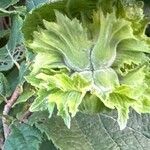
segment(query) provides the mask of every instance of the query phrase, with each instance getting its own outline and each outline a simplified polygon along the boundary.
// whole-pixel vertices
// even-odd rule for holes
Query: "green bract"
[[[27,44],[33,51],[36,54],[33,65],[31,67],[32,71],[25,79],[34,86],[37,92],[37,97],[32,104],[30,108],[31,111],[48,110],[51,118],[55,105],[57,106],[58,113],[63,119],[66,125],[70,128],[71,117],[74,117],[79,110],[86,112],[96,112],[101,110],[104,106],[110,109],[117,109],[118,113],[118,121],[121,130],[126,127],[130,106],[139,113],[150,113],[150,97],[149,90],[150,92],[149,67],[149,58],[147,54],[150,53],[150,48],[148,44],[149,39],[143,34],[144,30],[140,22],[143,18],[143,13],[140,12],[138,17],[134,15],[131,8],[129,13],[125,13],[129,9],[125,8],[123,15],[118,15],[116,9],[112,10],[108,13],[104,12],[104,7],[100,8],[98,7],[91,15],[92,20],[88,21],[86,19],[64,15],[61,11],[55,10],[56,19],[49,19],[52,21],[47,21],[43,19],[42,27],[37,25],[37,31],[33,31],[33,40],[27,40]],[[137,25],[137,30],[133,29],[135,22]]]

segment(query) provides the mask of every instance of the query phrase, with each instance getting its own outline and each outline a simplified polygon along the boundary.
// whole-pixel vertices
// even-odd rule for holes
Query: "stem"
[[[31,113],[28,109],[19,120],[21,120],[19,121],[25,123],[30,116],[31,116],[32,112]]]
[[[7,119],[4,117],[8,115],[13,105],[14,104],[21,93],[21,91],[19,87],[16,87],[16,88],[11,97],[7,102],[7,103],[4,107],[2,120],[4,133],[5,140],[7,138],[10,132],[10,130],[9,126],[7,122]]]

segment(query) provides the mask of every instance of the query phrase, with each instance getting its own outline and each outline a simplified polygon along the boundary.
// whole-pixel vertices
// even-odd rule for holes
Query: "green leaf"
[[[138,69],[128,73],[127,75],[122,78],[122,85],[117,88],[113,91],[115,93],[110,94],[110,96],[109,101],[106,101],[110,104],[107,105],[114,106],[116,109],[117,107],[118,112],[120,115],[121,117],[121,113],[122,111],[122,116],[123,118],[121,119],[117,118],[123,123],[120,123],[124,128],[126,123],[127,122],[129,110],[129,107],[131,107],[139,113],[149,113],[150,111],[149,107],[150,103],[149,98],[150,98],[149,91],[149,87],[147,83],[146,81],[145,83],[145,75],[144,68],[139,68],[141,69]]]
[[[147,42],[141,39],[133,39],[129,38],[129,39],[124,40],[121,42],[119,44],[117,48],[119,51],[126,51],[141,52],[150,53],[150,47],[148,43],[145,43]]]
[[[20,30],[22,26],[23,21],[21,17],[19,15],[15,15],[11,18],[13,19],[13,23],[11,29],[11,33],[10,38],[8,42],[8,49],[12,49],[10,48],[14,49],[17,44],[21,44],[21,43],[23,40],[23,38],[21,30]]]
[[[147,62],[148,62],[149,58],[144,53],[140,52],[124,51],[120,51],[118,50],[115,62],[114,61],[113,67],[117,72],[118,73],[122,75],[126,75],[128,72],[133,70],[138,66],[140,66]]]
[[[95,70],[105,67],[110,67],[114,61],[116,57],[116,50],[117,46],[121,41],[125,39],[134,38],[133,33],[130,22],[129,22],[124,19],[117,19],[115,13],[107,14],[107,16],[104,16],[103,12],[97,12],[100,13],[100,20],[99,35],[96,43],[92,51],[91,57],[93,66]]]
[[[34,75],[29,75],[31,76],[26,76],[25,78],[27,82],[28,82],[33,86],[39,88],[40,88],[40,84],[42,83],[42,80],[35,77]]]
[[[44,23],[46,30],[40,29],[39,30],[39,31],[34,33],[34,42],[29,44],[29,47],[36,50],[35,52],[38,51],[44,51],[48,53],[52,53],[57,52],[62,54],[65,62],[67,66],[71,69],[79,71],[89,69],[90,65],[90,59],[89,61],[91,43],[88,39],[86,31],[82,26],[77,19],[70,20],[70,19],[60,13],[56,11],[55,10],[56,18],[56,22],[58,23],[44,21]],[[78,61],[78,60],[82,60],[83,61]]]
[[[1,0],[0,3],[0,8],[5,8],[3,9],[7,8],[12,5],[16,4],[19,0]]]
[[[19,6],[13,6],[12,5],[13,9],[9,10],[2,8],[0,8],[0,17],[13,17],[11,16],[16,15],[25,16],[26,14],[26,7],[25,6],[21,6],[17,5]]]
[[[43,22],[43,20],[52,21],[56,20],[55,19],[55,15],[54,10],[58,10],[62,12],[65,12],[65,7],[66,1],[58,1],[58,2],[47,4],[32,11],[32,13],[27,14],[25,21],[23,25],[22,32],[23,30],[24,37],[26,41],[31,42],[33,39],[33,32],[36,31],[37,31],[37,29],[40,25],[40,27],[44,27]]]
[[[95,10],[98,4],[98,1],[100,0],[93,0],[95,1],[91,0],[67,0],[66,9],[67,7],[67,13],[68,13],[70,17],[75,17],[83,19],[85,21],[90,18],[87,18],[92,14],[93,10]]]
[[[99,150],[99,148],[102,150],[118,150],[120,149],[125,150],[129,149],[136,150],[148,150],[150,146],[150,133],[149,129],[150,125],[149,123],[150,119],[150,115],[143,115],[141,116],[132,111],[131,117],[125,130],[121,131],[120,130],[116,119],[117,115],[112,110],[109,114],[109,112],[92,115],[88,115],[80,113],[78,113],[76,117],[72,120],[71,129],[67,129],[67,127],[63,124],[62,120],[58,117],[53,116],[51,119],[47,119],[48,114],[41,112],[33,114],[34,115],[30,117],[32,124],[34,124],[41,132],[45,132],[47,135],[60,150],[72,149],[73,150],[77,149],[88,150]]]
[[[98,113],[104,110],[105,108],[106,110],[106,108],[101,100],[96,96],[89,93],[87,93],[83,99],[81,104],[79,106],[79,110],[82,112],[90,114],[97,113]]]
[[[56,91],[58,92],[52,93],[49,95],[49,99],[48,103],[51,104],[56,103],[58,111],[58,115],[59,115],[63,118],[64,122],[69,129],[70,127],[71,118],[68,111],[68,107],[67,102],[69,97],[69,95],[68,97],[69,93],[65,93],[60,91]],[[71,98],[68,100],[72,100],[72,98]],[[51,115],[51,110],[50,112],[50,117]]]
[[[118,113],[118,122],[120,126],[120,129],[124,129],[127,123],[129,111],[129,107],[131,107],[137,111],[139,113],[148,113],[150,112],[149,105],[150,105],[149,96],[146,94],[149,92],[148,89],[149,88],[146,83],[145,80],[145,67],[141,67],[141,68],[134,69],[133,71],[129,72],[126,76],[122,77],[121,82],[122,85],[114,90],[109,96],[109,100],[107,101],[106,102],[106,106],[111,106],[110,108],[113,106],[117,109]]]
[[[41,133],[45,133],[49,141],[51,139],[50,135],[51,135],[49,128],[50,130],[50,124],[49,126],[50,121],[51,120],[46,118],[49,116],[48,111],[40,111],[38,112],[34,112],[29,118],[28,124],[32,126],[35,124],[36,124],[36,126],[40,131]],[[41,124],[38,123],[42,120],[43,120]]]
[[[53,0],[28,0],[30,1],[26,1],[26,6],[28,11],[29,11],[38,7],[43,4],[53,2]]]
[[[26,51],[25,47],[22,42],[23,42],[23,39],[22,34],[20,30],[20,29],[22,25],[22,19],[19,15],[15,15],[12,17],[12,21],[13,20],[11,29],[10,34],[9,40],[8,42],[4,47],[0,48],[1,53],[0,58],[0,71],[6,71],[12,68],[14,64],[16,64],[18,68],[19,66],[17,62],[18,60],[19,62],[22,58],[23,60],[25,49]]]
[[[29,70],[30,62],[26,61],[22,61],[20,64],[19,73],[19,84],[22,85],[23,85],[25,81],[25,77],[29,72]]]
[[[22,124],[16,123],[18,124],[13,124],[11,127],[11,131],[12,129],[10,136],[9,135],[6,141],[5,140],[4,149],[7,150],[32,150],[30,149],[34,150],[38,150],[39,148],[39,144],[40,144],[42,140],[42,136],[38,130],[26,124]]]
[[[105,14],[107,13],[111,13],[113,11],[113,7],[117,6],[117,5],[120,1],[121,0],[117,1],[119,0],[100,0],[99,3],[99,4],[101,7],[101,8]],[[119,5],[120,7],[122,6],[120,5]],[[123,11],[122,8],[121,11]],[[119,13],[121,13],[120,11]]]
[[[52,141],[45,140],[45,142],[44,140],[40,146],[40,149],[38,150],[57,150],[53,143],[52,142]]]
[[[119,81],[118,77],[116,73],[113,69],[109,68],[105,69],[101,69],[96,71],[94,71],[93,76],[95,85],[100,89],[103,94],[107,93],[111,93],[115,88],[117,86],[119,86]]]
[[[43,87],[46,88],[46,83],[47,85],[47,89],[51,89],[50,90],[53,88],[56,88],[61,90],[65,92],[70,91],[74,91],[85,92],[89,90],[91,85],[91,82],[85,79],[84,78],[82,74],[76,73],[75,73],[70,76],[69,75],[64,73],[60,73],[53,75],[49,75],[42,73],[40,73],[35,76],[36,77],[35,82],[37,82],[38,83],[35,83],[38,86],[37,84],[39,84],[39,86],[41,85],[36,81],[43,81]],[[32,83],[32,81],[34,82],[34,80],[31,79],[35,77],[31,76],[28,76],[26,77],[28,81]],[[47,81],[47,83],[44,82]],[[51,84],[51,88],[50,86]],[[42,86],[42,83],[41,84]]]
[[[7,9],[1,8],[0,9],[0,17],[3,17],[13,15],[19,14],[19,12],[15,10],[9,11],[5,10]]]
[[[11,93],[9,84],[5,76],[1,73],[0,74],[0,103],[1,103],[6,100],[6,98],[10,96]]]
[[[56,87],[59,88],[64,91],[76,91],[83,92],[83,93],[89,90],[90,86],[91,86],[91,82],[90,82],[87,80],[83,78],[83,76],[78,73],[76,73],[72,74],[69,78],[69,76],[65,74],[56,74],[53,79],[54,79],[55,83],[56,83]]]
[[[121,82],[122,84],[133,85],[134,86],[143,84],[145,78],[145,74],[144,70],[145,66],[142,66],[144,67],[134,69],[134,70],[130,72],[125,76],[122,78]]]
[[[47,104],[46,104],[48,99],[49,93],[49,92],[44,90],[40,90],[38,93],[38,97],[35,99],[30,108],[31,113],[32,112],[37,111],[42,111],[46,109],[47,109]]]
[[[40,69],[46,67],[44,66],[49,66],[53,64],[57,65],[55,64],[58,63],[58,67],[60,66],[63,61],[61,57],[62,56],[60,56],[56,54],[55,54],[51,53],[53,54],[42,53],[38,53],[35,57],[33,66],[31,67],[33,67],[32,74],[36,74]]]
[[[26,122],[23,120],[26,120],[26,118],[24,118],[24,114],[26,114],[26,112],[27,112],[29,108],[29,104],[31,103],[27,102],[25,103],[21,103],[17,105],[14,105],[16,106],[12,108],[10,112],[9,117],[10,117],[11,115],[12,119],[10,118],[13,123],[16,119],[20,121],[21,122]]]
[[[35,125],[42,133],[45,132],[47,136],[51,138],[54,143],[54,145],[56,144],[58,148],[61,148],[60,145],[59,145],[53,141],[52,136],[51,125],[54,125],[53,123],[54,119],[53,121],[54,118],[50,118],[52,119],[46,121],[44,118],[46,117],[42,116],[41,114],[39,119],[40,121],[44,119],[45,120],[41,125],[37,122],[32,122],[35,123]],[[77,138],[76,139],[80,141],[82,143],[86,143],[86,145],[82,146],[80,144],[80,149],[81,149],[85,150],[82,148],[85,147],[85,149],[89,147],[89,145],[86,139],[81,136],[80,137],[81,132],[76,130],[71,134],[69,135],[72,136],[74,135],[72,134],[77,134]],[[33,114],[33,116],[31,116],[30,120],[32,121],[32,118],[34,121],[34,119],[37,115],[38,114]],[[63,144],[65,142],[62,140],[59,141]],[[59,133],[57,131],[59,130],[56,130],[55,134]],[[67,148],[66,146],[67,149],[71,148],[69,147],[70,143]],[[76,147],[78,145],[72,144]],[[65,137],[64,135],[62,139]],[[53,124],[50,125],[50,123],[51,123]],[[71,131],[70,129],[69,131]]]
[[[13,69],[7,72],[6,77],[8,81],[11,91],[12,94],[15,89],[17,85],[18,87],[19,81],[19,77],[18,79],[19,74],[18,73],[18,69],[17,68],[13,68]]]
[[[36,77],[43,80],[44,80],[48,82],[52,82],[53,83],[48,84],[47,86],[49,91],[47,91],[43,89],[38,91],[38,95],[37,99],[35,99],[30,108],[31,111],[36,111],[48,109],[49,111],[49,116],[50,118],[52,114],[54,109],[55,104],[56,104],[58,111],[58,115],[60,115],[64,120],[65,124],[69,127],[70,127],[70,122],[71,120],[69,112],[70,114],[71,112],[72,117],[74,117],[78,110],[78,108],[84,96],[89,89],[91,85],[91,83],[85,80],[78,74],[74,74],[70,77],[64,74],[57,74],[53,76],[43,75],[45,74],[40,74]],[[50,89],[48,86],[49,85],[51,84],[54,86],[54,90]]]
[[[28,99],[29,101],[29,97],[30,99],[34,94],[35,96],[35,90],[33,89],[34,88],[29,85],[26,85],[26,83],[23,87],[23,92],[22,93],[17,100],[13,106],[13,107],[17,105],[18,104],[26,102]]]
[[[80,103],[82,107],[83,111],[95,112],[100,111],[101,104],[98,100],[102,101],[105,106],[111,109],[117,108],[118,114],[118,120],[121,130],[125,127],[128,119],[129,107],[131,107],[139,113],[144,112],[148,112],[149,103],[148,86],[146,82],[146,68],[148,68],[149,57],[147,53],[149,50],[148,39],[138,31],[140,27],[143,32],[143,24],[137,28],[137,32],[133,28],[133,20],[128,18],[122,11],[121,14],[117,14],[118,8],[121,4],[114,3],[117,10],[112,10],[112,12],[108,14],[99,9],[93,16],[93,18],[90,12],[88,18],[92,20],[89,22],[84,18],[85,14],[81,11],[81,18],[77,14],[77,18],[72,17],[73,13],[67,14],[69,5],[75,3],[68,1],[66,10],[64,7],[67,4],[65,3],[55,11],[55,16],[54,14],[52,5],[44,6],[33,11],[29,18],[31,19],[36,12],[42,18],[34,23],[34,27],[31,33],[33,33],[33,39],[31,35],[26,41],[28,45],[33,51],[36,54],[34,63],[31,68],[31,74],[26,77],[27,81],[33,85],[36,89],[38,97],[31,106],[31,110],[35,111],[48,109],[50,118],[56,105],[58,110],[58,114],[64,119],[65,123],[69,128],[70,124],[70,112],[72,117],[77,113]],[[53,13],[48,19],[45,13],[43,14],[44,7],[47,13],[48,6]],[[26,24],[26,20],[23,28],[25,32],[29,22]],[[46,95],[39,97],[42,95],[42,91],[46,91]],[[87,100],[88,94],[93,95]],[[86,98],[85,103],[82,104],[85,96]],[[87,108],[90,103],[91,105],[91,109]],[[88,101],[95,101],[96,104]],[[138,43],[142,47],[138,48]],[[38,11],[42,9],[42,13]]]
[[[126,3],[129,4],[131,5],[129,5],[124,7],[125,11],[125,14],[128,19],[133,21],[136,22],[137,22],[143,19],[144,16],[143,9],[144,4],[143,1],[140,1],[136,2],[136,0],[131,1],[131,2],[127,0]]]
[[[76,91],[67,92],[57,91],[58,92],[50,93],[48,98],[48,102],[49,106],[51,104],[53,106],[52,109],[53,112],[54,107],[53,104],[56,103],[58,111],[58,115],[60,115],[64,120],[64,121],[68,128],[70,128],[70,123],[71,119],[69,113],[70,111],[71,114],[73,118],[76,114],[78,110],[78,107],[82,101],[82,100],[84,96],[85,95],[81,93]],[[51,113],[50,111],[50,115],[51,117]],[[68,111],[69,108],[69,112]]]
[[[125,85],[129,86],[129,87],[131,91],[131,92],[126,93],[126,95],[134,99],[138,100],[139,98],[144,96],[144,93],[147,88],[149,88],[146,86],[148,86],[146,82],[145,81],[145,73],[144,69],[145,71],[144,67],[139,68],[135,69],[134,70],[130,72],[126,75],[123,77],[122,78],[121,83]]]
[[[149,113],[150,111],[150,101],[149,97],[147,98],[144,97],[144,98],[138,101],[137,104],[138,105],[134,105],[132,106],[134,109],[135,110],[139,113]],[[148,92],[149,92],[149,91],[148,90]]]
[[[48,111],[37,111],[39,112],[34,112],[29,118],[28,124],[32,126],[36,123],[40,122],[42,119],[48,117],[49,113],[48,115]],[[44,120],[42,121],[47,121],[45,120]],[[50,120],[50,119],[49,118],[49,120]]]
[[[149,16],[150,12],[149,14],[150,10],[149,8],[150,6],[149,0],[144,0],[145,5],[144,6],[144,14],[145,12],[146,16]]]
[[[122,95],[113,93],[111,94],[110,95],[108,102],[111,107],[113,106],[117,109],[118,113],[118,118],[117,120],[120,127],[120,130],[122,130],[126,127],[127,121],[129,117],[128,114],[129,116],[129,107],[134,104],[136,103],[135,100],[129,98],[124,95]]]

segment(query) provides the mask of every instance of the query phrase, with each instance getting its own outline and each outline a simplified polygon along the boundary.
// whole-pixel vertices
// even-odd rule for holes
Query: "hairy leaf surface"
[[[100,101],[99,103],[95,97],[94,99],[97,105],[95,112],[99,109],[102,110],[103,106],[101,102],[107,107],[111,109],[117,109],[118,113],[118,122],[120,126],[120,129],[124,129],[127,123],[130,106],[138,112],[138,113],[149,112],[148,105],[149,107],[149,86],[146,80],[146,75],[148,69],[150,48],[148,44],[148,38],[144,37],[142,27],[137,28],[137,33],[134,29],[134,21],[144,20],[142,13],[137,16],[134,12],[117,14],[117,10],[110,10],[108,14],[102,9],[100,8],[91,15],[91,22],[88,22],[85,18],[75,17],[71,18],[72,15],[66,12],[61,10],[62,7],[55,10],[55,17],[50,16],[48,20],[45,16],[41,21],[42,25],[38,22],[36,27],[32,30],[33,34],[32,40],[27,40],[27,44],[33,51],[36,54],[30,75],[26,77],[27,81],[36,87],[38,97],[31,106],[31,111],[36,111],[48,109],[51,117],[56,103],[58,114],[63,118],[66,125],[70,127],[71,116],[74,117],[81,103],[83,108],[80,110],[88,111],[88,107],[83,107],[82,102],[87,95],[92,95],[97,97]],[[85,106],[90,106],[88,105],[96,106],[91,102],[86,100]],[[67,7],[70,7],[71,2],[67,2]],[[45,5],[37,10],[38,11],[44,9]],[[137,4],[130,7],[137,7]],[[123,11],[127,10],[126,5]],[[26,24],[23,29],[26,31]],[[134,18],[130,18],[132,14]],[[43,97],[42,91],[45,93]],[[90,1],[86,2],[90,4]],[[139,9],[141,11],[141,5]]]
[[[42,138],[40,132],[36,129],[26,124],[18,124],[20,123],[12,125],[11,130],[12,128],[12,131],[10,135],[7,139],[5,143],[4,148],[6,150],[21,150],[19,149],[26,150],[37,150],[39,149],[39,145],[41,142]]]
[[[149,116],[150,115],[146,115],[140,116],[132,111],[131,118],[130,118],[128,123],[126,129],[122,131],[119,130],[119,125],[118,127],[116,117],[116,113],[112,112],[108,113],[102,113],[94,115],[88,115],[80,113],[78,113],[76,117],[72,120],[71,127],[71,129],[67,129],[60,118],[55,116],[50,120],[45,119],[47,115],[46,114],[48,113],[41,113],[43,112],[33,114],[30,119],[30,124],[35,124],[35,125],[41,132],[45,132],[47,135],[53,142],[56,146],[62,150],[70,149],[73,150],[100,150],[98,149],[105,150],[121,150],[119,149],[126,150],[130,149],[137,150],[148,150],[150,145]],[[43,121],[43,123],[37,123],[41,121]]]

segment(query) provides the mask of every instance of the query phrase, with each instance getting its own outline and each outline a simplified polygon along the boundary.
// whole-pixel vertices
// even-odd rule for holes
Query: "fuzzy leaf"
[[[60,115],[64,120],[64,121],[68,128],[70,128],[70,123],[71,119],[69,114],[68,111],[68,107],[71,114],[73,118],[76,114],[78,110],[78,107],[82,101],[82,100],[84,96],[85,95],[79,92],[74,91],[70,92],[64,92],[58,91],[54,93],[51,93],[48,98],[49,99],[48,103],[56,103],[58,111],[58,115]]]
[[[40,146],[40,149],[38,150],[44,150],[42,149],[47,150],[57,150],[57,149],[52,142],[53,141],[45,140],[45,142],[44,140]]]
[[[23,25],[22,32],[23,30],[24,37],[26,41],[31,42],[33,39],[33,32],[36,31],[37,31],[37,29],[40,25],[40,27],[44,27],[43,23],[43,19],[49,21],[54,21],[55,19],[55,15],[54,10],[58,10],[62,12],[65,12],[65,9],[66,1],[58,1],[58,2],[47,4],[32,11],[32,13],[27,14],[26,17],[25,21]]]
[[[49,65],[55,63],[56,64],[57,62],[59,67],[62,62],[62,60],[60,56],[55,54],[40,53],[38,53],[35,57],[33,66],[31,67],[33,67],[32,74],[36,74],[42,67],[43,69],[45,65]]]
[[[127,21],[123,19],[117,19],[115,15],[115,13],[107,14],[106,18],[103,13],[104,12],[100,12],[100,21],[99,34],[98,39],[92,51],[91,57],[93,66],[95,70],[105,67],[110,67],[114,61],[116,57],[116,50],[117,46],[122,40],[126,39],[133,38],[133,33],[130,22]]]
[[[64,73],[52,75],[47,75],[43,73],[39,73],[41,74],[37,74],[36,77],[37,79],[49,82],[49,83],[46,84],[50,84],[54,87],[66,92],[69,91],[75,91],[84,92],[88,91],[91,85],[91,84],[92,83],[87,80],[83,78],[83,76],[78,73],[75,73],[70,76]],[[30,76],[29,77],[30,79]]]
[[[123,95],[115,94],[112,93],[109,98],[110,100],[109,99],[108,103],[110,102],[111,107],[113,106],[117,109],[118,113],[118,118],[117,120],[121,130],[122,130],[126,127],[127,121],[129,117],[129,107],[134,104],[135,101]]]
[[[130,72],[125,76],[123,77],[121,83],[129,85],[134,85],[132,86],[137,85],[141,85],[144,81],[145,76],[144,67],[142,67],[140,68],[134,69],[134,70]],[[137,80],[136,81],[136,82],[133,81]]]
[[[141,52],[150,53],[150,46],[146,43],[147,42],[141,39],[140,40],[136,39],[125,39],[127,40],[122,40],[124,41],[120,42],[117,49],[120,51],[126,51]]]
[[[39,79],[46,80],[48,83],[49,81],[53,82],[54,89],[49,91],[44,91],[44,89],[40,90],[39,90],[37,99],[35,99],[30,108],[31,111],[36,111],[48,109],[49,111],[50,118],[52,114],[54,109],[55,104],[56,104],[58,112],[58,116],[59,114],[64,120],[65,124],[69,127],[70,127],[70,122],[71,120],[69,112],[70,114],[71,112],[72,117],[74,117],[78,110],[78,108],[84,96],[89,89],[91,84],[82,78],[80,75],[76,74],[75,74],[71,77],[68,76],[64,74],[57,74],[53,76],[48,76],[48,78],[45,77],[47,76],[42,76],[40,73],[38,76]]]
[[[148,62],[149,58],[144,53],[140,52],[124,51],[120,51],[118,50],[115,62],[114,62],[113,66],[117,72],[118,73],[122,75],[126,75],[128,72],[134,70],[136,67],[141,65],[145,63],[146,62]]]
[[[70,20],[70,19],[58,12],[56,12],[56,22],[58,23],[44,21],[44,24],[46,28],[46,30],[40,29],[39,32],[35,32],[34,36],[34,40],[33,43],[29,44],[29,46],[37,51],[46,51],[50,53],[60,53],[64,56],[64,60],[67,66],[71,69],[80,71],[83,70],[89,69],[90,65],[90,63],[89,59],[91,43],[88,39],[86,31],[82,26],[77,19]],[[40,39],[39,37],[40,34]]]
[[[0,8],[7,8],[12,5],[17,3],[19,0],[1,0],[0,3]]]
[[[12,28],[11,28],[9,40],[8,42],[4,47],[0,48],[1,53],[0,58],[0,71],[6,71],[12,68],[15,63],[17,66],[17,61],[21,61],[19,60],[23,59],[25,50],[26,50],[24,45],[22,44],[23,40],[22,34],[20,30],[22,23],[22,18],[18,15],[14,15],[12,19],[13,20],[12,24]]]
[[[32,150],[30,149],[34,150],[38,150],[39,148],[39,144],[40,144],[42,140],[42,136],[40,132],[36,129],[26,124],[21,124],[17,123],[19,124],[15,124],[11,126],[11,129],[12,131],[10,135],[5,142],[4,147],[5,150]],[[31,141],[32,139],[32,143]]]
[[[92,108],[88,110],[94,112],[101,111],[101,105],[98,101],[99,99],[105,106],[111,109],[117,108],[118,114],[118,122],[122,130],[125,126],[128,118],[129,108],[130,106],[139,113],[148,112],[149,103],[148,84],[146,81],[146,77],[149,59],[148,53],[149,49],[148,40],[144,35],[140,37],[141,32],[137,33],[133,28],[133,20],[131,21],[122,11],[121,14],[117,14],[118,8],[121,4],[121,3],[110,13],[102,12],[103,8],[94,13],[94,18],[89,12],[89,16],[94,21],[89,23],[84,15],[81,11],[82,17],[72,18],[73,13],[65,15],[67,13],[65,8],[62,12],[61,8],[65,6],[65,2],[63,6],[55,11],[55,18],[53,14],[49,18],[43,17],[42,18],[47,20],[40,20],[36,25],[32,31],[33,35],[27,41],[28,46],[33,49],[33,52],[37,54],[35,58],[35,62],[31,69],[34,68],[30,75],[26,77],[27,81],[33,85],[36,88],[39,98],[43,91],[47,91],[47,94],[41,98],[34,101],[31,107],[35,111],[48,109],[50,118],[54,110],[55,104],[57,107],[58,113],[64,120],[68,127],[70,127],[70,113],[73,117],[78,110],[79,105],[81,104],[83,110],[88,111],[84,109],[82,103],[87,95],[92,95],[84,104],[88,106],[90,103]],[[46,7],[42,5],[41,9],[37,9],[37,14],[43,14],[38,11],[42,10]],[[93,101],[100,106],[95,107],[89,100]],[[67,8],[76,1],[67,3]],[[143,31],[142,27],[138,27]],[[137,47],[138,43],[141,47]],[[34,14],[29,17],[34,17]]]
[[[110,93],[114,90],[116,86],[119,86],[119,81],[118,77],[116,73],[113,69],[109,68],[107,69],[102,69],[95,71],[94,70],[93,76],[95,85],[99,87],[98,88],[102,91],[102,93],[106,94],[104,93]]]
[[[129,149],[136,150],[148,150],[150,146],[150,134],[149,127],[150,116],[146,114],[141,116],[132,111],[131,116],[131,117],[125,130],[121,131],[120,130],[118,125],[117,124],[116,113],[113,111],[109,112],[92,115],[90,115],[79,113],[76,116],[72,121],[71,125],[71,129],[67,129],[67,128],[59,117],[57,117],[53,116],[49,121],[47,118],[48,114],[46,113],[41,112],[33,114],[30,119],[30,122],[38,128],[41,132],[45,132],[46,134],[60,150],[64,150],[69,149],[74,150],[78,149],[87,150],[99,150],[99,148],[102,150],[121,150],[119,149],[125,150]]]
[[[35,99],[30,108],[31,113],[32,112],[37,111],[42,111],[46,109],[47,109],[46,103],[47,103],[49,92],[44,90],[40,90],[38,93],[38,97]]]

